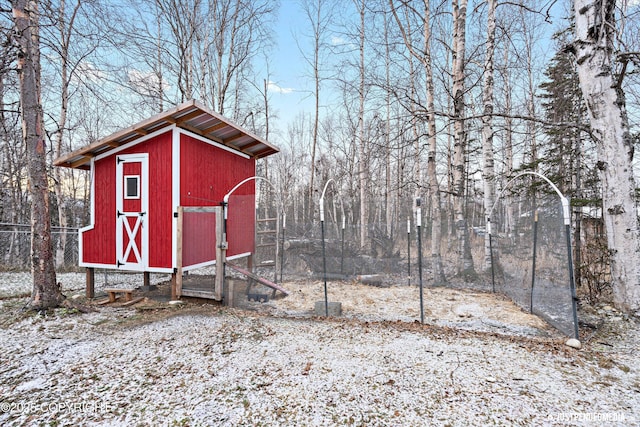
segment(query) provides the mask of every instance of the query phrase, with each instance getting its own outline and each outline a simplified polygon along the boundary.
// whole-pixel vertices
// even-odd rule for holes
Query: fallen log
[[[357,278],[358,281],[364,284],[380,286],[383,285],[384,281],[384,277],[381,275],[376,274],[372,275],[358,275]]]

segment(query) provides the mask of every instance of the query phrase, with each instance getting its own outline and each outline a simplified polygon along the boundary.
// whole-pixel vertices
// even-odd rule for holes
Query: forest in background
[[[486,1],[337,1],[311,0],[296,2],[306,20],[303,32],[295,36],[307,71],[314,108],[283,120],[272,105],[271,53],[278,49],[274,36],[280,4],[266,0],[142,0],[39,1],[39,33],[43,116],[53,225],[64,229],[89,223],[89,173],[50,166],[55,158],[193,97],[280,147],[281,153],[260,163],[258,171],[272,182],[287,211],[287,222],[308,225],[318,221],[318,199],[328,179],[334,179],[336,189],[326,196],[336,219],[344,213],[349,224],[359,224],[359,246],[364,253],[372,251],[379,232],[391,239],[403,231],[397,226],[411,216],[415,198],[423,199],[423,214],[430,219],[430,264],[437,279],[445,240],[456,240],[459,274],[483,270],[483,263],[472,259],[467,249],[472,218],[481,218],[510,178],[526,170],[547,175],[572,202],[574,242],[581,242],[582,221],[598,222],[602,215],[602,193],[596,144],[578,79],[574,40],[573,2],[541,0],[516,2]],[[16,71],[17,46],[12,40],[12,10],[1,6],[0,23],[4,36],[0,54],[0,161],[2,165],[0,220],[6,227],[30,223],[31,205],[27,182],[27,152],[22,140],[19,81]],[[640,82],[638,78],[640,6],[631,1],[617,1],[615,11],[615,62],[609,65],[626,95],[626,112],[632,146],[640,143]],[[601,263],[608,264],[607,240],[600,236],[584,243]],[[610,279],[605,270],[593,283],[605,289]],[[64,254],[65,239],[58,239],[57,255]],[[580,259],[577,255],[579,276],[586,278]],[[274,128],[274,123],[286,123],[286,128]],[[266,197],[275,206],[276,197]]]

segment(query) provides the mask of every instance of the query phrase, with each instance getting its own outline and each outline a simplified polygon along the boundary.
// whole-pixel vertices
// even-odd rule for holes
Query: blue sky
[[[277,144],[286,136],[288,123],[295,119],[301,112],[312,113],[314,108],[312,91],[313,85],[310,67],[305,61],[298,45],[300,44],[307,52],[311,52],[310,48],[304,47],[309,45],[310,41],[303,33],[308,24],[308,20],[298,0],[281,0],[276,28],[275,46],[270,53],[269,68],[269,79],[271,83],[269,87],[270,106],[272,113],[277,114],[277,118],[272,118],[271,128],[277,133],[271,135],[270,139]],[[554,24],[549,26],[549,34],[553,33],[561,23],[561,17],[565,16],[565,7],[571,7],[571,0],[556,1],[552,8]],[[329,83],[325,83],[322,88],[321,99],[329,97],[332,89]],[[627,0],[629,6],[636,6],[640,4],[640,0]],[[266,67],[262,74],[267,78]],[[545,53],[551,57],[552,52]]]
[[[279,116],[274,124],[282,138],[286,133],[287,123],[295,118],[299,113],[312,107],[311,95],[309,91],[309,78],[304,75],[309,73],[295,38],[301,39],[299,43],[306,43],[300,34],[300,25],[306,24],[306,19],[302,12],[299,4],[293,0],[282,0],[276,30],[276,44],[270,62],[270,77],[271,83],[269,88],[271,107]]]

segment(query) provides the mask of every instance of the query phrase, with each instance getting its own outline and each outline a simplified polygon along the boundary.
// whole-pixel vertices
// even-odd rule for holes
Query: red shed
[[[54,165],[91,170],[91,223],[79,231],[79,264],[90,269],[101,268],[143,272],[174,273],[179,269],[214,264],[215,258],[215,236],[214,232],[205,244],[191,245],[189,251],[178,252],[178,213],[181,207],[193,207],[220,206],[225,195],[238,183],[256,174],[256,159],[279,152],[277,148],[218,114],[211,111],[196,101],[191,100],[57,159]],[[255,181],[249,181],[233,193],[244,207],[230,209],[227,224],[228,258],[248,256],[254,252],[255,210]],[[198,235],[199,222],[195,220],[180,225],[191,229],[192,235]]]

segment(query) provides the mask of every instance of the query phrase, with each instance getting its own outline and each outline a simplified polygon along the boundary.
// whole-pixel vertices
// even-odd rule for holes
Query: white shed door
[[[126,270],[144,271],[148,266],[148,154],[116,155],[116,257],[117,267]]]

